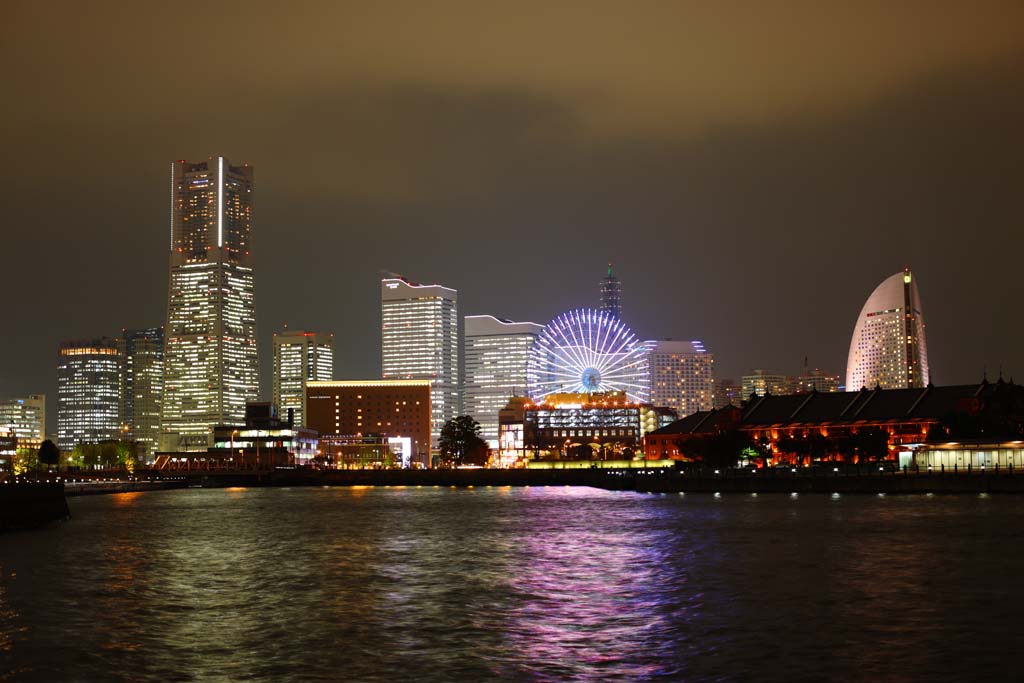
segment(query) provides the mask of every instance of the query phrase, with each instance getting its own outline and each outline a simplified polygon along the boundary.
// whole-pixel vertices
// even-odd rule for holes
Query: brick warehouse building
[[[1024,434],[1024,388],[1001,379],[995,383],[903,389],[863,389],[859,392],[821,393],[757,397],[740,408],[730,406],[717,410],[698,412],[645,436],[645,458],[700,459],[700,453],[710,439],[731,435],[774,462],[809,464],[817,460],[857,461],[864,459],[897,460],[901,466],[912,462],[915,452],[932,450],[959,443],[990,450],[1001,444],[1007,464],[1024,455],[1019,445]],[[874,437],[877,447],[868,447]]]

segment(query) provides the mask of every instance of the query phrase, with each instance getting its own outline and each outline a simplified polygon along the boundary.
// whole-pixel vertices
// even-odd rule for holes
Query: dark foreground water
[[[32,532],[0,535],[0,681],[185,681],[780,680],[1020,680],[1024,635],[1024,498],[992,497],[657,496],[579,488],[405,489],[314,489],[183,490],[71,499],[72,520]]]

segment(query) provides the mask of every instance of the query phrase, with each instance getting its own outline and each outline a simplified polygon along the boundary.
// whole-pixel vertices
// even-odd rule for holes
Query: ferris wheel
[[[591,309],[582,309],[567,312],[555,318],[542,331],[531,348],[527,368],[527,392],[532,400],[537,401],[552,393],[587,393],[622,391],[632,402],[645,402],[650,398],[648,349],[625,324],[610,314]]]

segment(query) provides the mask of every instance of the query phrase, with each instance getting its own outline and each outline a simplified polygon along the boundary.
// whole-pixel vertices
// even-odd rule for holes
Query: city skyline
[[[635,15],[648,39],[644,51],[626,51],[617,13],[595,9],[569,52],[557,27],[575,26],[576,14],[553,8],[537,33],[527,10],[494,21],[486,60],[451,59],[475,44],[456,15],[480,21],[479,9],[421,18],[431,30],[412,32],[393,10],[376,9],[344,21],[359,38],[313,51],[311,41],[284,41],[285,62],[262,48],[278,21],[265,15],[253,19],[253,41],[241,48],[254,67],[227,86],[212,67],[188,75],[173,56],[179,35],[216,46],[234,18],[215,8],[199,28],[168,10],[155,25],[142,10],[124,9],[115,15],[120,30],[101,44],[82,45],[82,34],[108,35],[111,11],[70,7],[56,18],[27,3],[12,11],[0,49],[34,69],[12,74],[12,105],[3,112],[10,155],[23,161],[0,170],[8,223],[6,248],[20,255],[5,270],[13,281],[34,283],[9,301],[0,357],[15,359],[0,371],[0,397],[57,393],[51,356],[59,341],[164,323],[167,166],[173,159],[223,154],[261,167],[256,262],[262,398],[270,399],[271,330],[290,327],[328,330],[373,329],[378,311],[374,294],[383,269],[460,290],[460,313],[543,321],[574,308],[598,305],[595,287],[608,260],[614,263],[630,325],[641,338],[702,339],[716,355],[716,376],[738,379],[752,367],[793,372],[805,355],[830,373],[844,373],[853,316],[872,285],[909,264],[924,285],[933,380],[941,384],[1024,375],[1018,345],[1024,322],[988,291],[1019,293],[1012,257],[1024,244],[1016,223],[1023,94],[1016,85],[1023,60],[1024,7],[979,3],[932,14],[900,8],[817,11],[727,10],[714,22],[699,9],[661,7]],[[346,334],[336,339],[336,377],[379,376],[378,339]],[[827,46],[833,69],[812,69],[814,46]],[[44,257],[58,277],[39,278],[37,261]],[[340,10],[330,10],[310,30],[332,25]],[[973,334],[963,334],[961,311],[972,311]],[[537,41],[531,56],[519,51],[525,33]],[[211,57],[226,71],[234,58],[215,50]],[[435,59],[411,60],[410,43]],[[60,203],[42,193],[53,184],[61,188]],[[346,268],[330,268],[328,254],[340,255]],[[316,296],[294,297],[294,283]],[[198,93],[209,106],[187,106]],[[131,173],[97,173],[127,165]]]

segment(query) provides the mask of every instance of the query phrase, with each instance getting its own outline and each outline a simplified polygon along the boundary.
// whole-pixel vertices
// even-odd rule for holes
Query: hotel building
[[[419,285],[400,278],[386,278],[381,281],[382,333],[382,378],[386,380],[429,380],[431,385],[432,415],[431,435],[436,443],[443,425],[459,413],[457,291],[440,285]]]
[[[122,361],[117,340],[105,338],[86,341],[67,341],[60,344],[58,351],[57,377],[58,387],[57,424],[57,444],[61,451],[70,451],[77,445],[121,438],[120,400]]]
[[[398,440],[408,439],[410,462],[429,467],[431,448],[431,404],[432,383],[428,380],[409,380],[309,381],[306,387],[307,426],[319,432],[321,443],[340,443],[346,440],[357,441],[365,437],[383,437]]]
[[[275,332],[273,336],[273,402],[277,407],[280,417],[287,419],[289,410],[293,411],[294,425],[306,425],[306,384],[310,381],[327,381],[333,378],[333,334],[304,331],[285,331]]]
[[[464,411],[477,420],[481,427],[481,436],[495,447],[498,437],[498,414],[508,403],[511,397],[524,395],[527,381],[527,366],[531,345],[543,329],[542,325],[530,322],[514,322],[487,315],[465,316],[464,346],[465,368]]]
[[[122,426],[126,436],[138,442],[147,460],[156,451],[160,433],[160,423],[163,388],[163,370],[164,338],[163,327],[123,331],[118,344],[123,363],[121,397],[121,414]]]
[[[887,278],[874,290],[864,305],[857,319],[849,350],[846,380],[846,391],[858,391],[863,388],[899,389],[924,387],[930,382],[922,307],[916,280],[910,270],[906,269]]]
[[[220,155],[201,162],[176,161],[171,167],[171,197],[169,278],[160,451],[205,450],[211,442],[213,425],[243,423],[246,403],[257,399],[259,391],[251,236],[253,221],[253,167],[233,164]]]
[[[653,405],[671,408],[681,417],[702,410],[712,409],[714,392],[713,367],[713,355],[707,352],[701,341],[656,340],[648,343],[651,393],[650,401]]]

